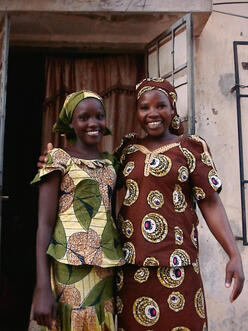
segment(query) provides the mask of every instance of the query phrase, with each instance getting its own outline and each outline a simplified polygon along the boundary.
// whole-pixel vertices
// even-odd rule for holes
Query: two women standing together
[[[117,305],[118,327],[120,331],[152,330],[185,331],[207,330],[207,317],[198,259],[197,217],[194,205],[196,201],[211,231],[229,256],[226,272],[226,284],[228,288],[235,279],[230,301],[235,300],[242,290],[244,278],[240,256],[218,193],[222,188],[207,143],[199,136],[182,136],[183,129],[176,111],[176,92],[170,84],[162,78],[152,79],[147,78],[137,85],[137,119],[146,133],[144,139],[132,134],[125,137],[114,156],[99,152],[97,146],[103,135],[109,133],[105,121],[105,109],[100,96],[88,91],[79,91],[67,97],[55,127],[56,131],[64,133],[73,144],[67,149],[54,148],[47,156],[45,166],[41,169],[34,182],[40,181],[39,224],[37,235],[37,280],[33,303],[34,319],[40,324],[55,330],[114,330],[114,312]],[[118,216],[117,229],[111,214],[111,204],[117,175],[116,189],[125,190],[125,196]],[[114,274],[117,269],[117,292],[114,296]],[[123,246],[124,258],[122,254],[121,245]]]

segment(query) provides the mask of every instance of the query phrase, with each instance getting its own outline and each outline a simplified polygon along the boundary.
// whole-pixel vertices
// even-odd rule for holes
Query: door
[[[146,46],[146,73],[147,77],[162,77],[167,79],[176,89],[178,97],[177,105],[177,109],[186,131],[191,134],[195,134],[195,119],[194,96],[194,74],[193,51],[193,23],[192,14],[187,14],[170,27],[170,28],[159,35]]]
[[[4,141],[5,122],[6,106],[6,102],[7,80],[8,54],[9,44],[9,19],[7,15],[3,15],[2,18],[0,15],[0,262],[1,260],[1,234],[2,212],[2,199],[8,199],[8,196],[4,196],[2,191],[3,183],[3,163]],[[1,262],[0,265],[1,267]]]

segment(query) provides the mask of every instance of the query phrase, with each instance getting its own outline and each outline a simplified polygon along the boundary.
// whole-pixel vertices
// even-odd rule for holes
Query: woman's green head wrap
[[[101,104],[104,110],[105,115],[106,115],[106,111],[105,106],[101,97],[97,94],[91,91],[85,90],[81,90],[68,95],[66,98],[58,118],[57,122],[54,124],[53,129],[54,132],[58,132],[66,135],[67,140],[72,143],[75,143],[76,140],[76,136],[74,130],[68,125],[72,122],[73,113],[78,104],[78,103],[87,98],[94,98],[100,101]],[[108,135],[112,133],[111,132],[107,127],[104,134],[104,135]]]

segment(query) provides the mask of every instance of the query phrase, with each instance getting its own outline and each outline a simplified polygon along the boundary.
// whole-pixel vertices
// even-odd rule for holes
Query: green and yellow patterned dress
[[[32,183],[38,183],[48,174],[54,171],[61,171],[60,197],[57,218],[54,230],[47,253],[52,259],[51,278],[53,291],[58,303],[58,315],[56,328],[52,328],[54,331],[109,330],[114,330],[114,267],[124,264],[122,250],[114,221],[111,215],[111,198],[116,179],[116,173],[113,165],[114,161],[108,154],[103,155],[107,158],[96,160],[88,160],[72,157],[66,152],[59,148],[54,148],[48,156],[48,160],[44,168],[39,171]],[[38,330],[34,322],[30,325],[29,330]]]

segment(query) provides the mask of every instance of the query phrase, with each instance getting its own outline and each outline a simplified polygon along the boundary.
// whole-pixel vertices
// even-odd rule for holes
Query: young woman
[[[230,300],[234,301],[242,290],[244,279],[240,255],[230,228],[225,211],[218,194],[221,189],[221,184],[208,147],[203,139],[195,135],[181,136],[183,129],[176,111],[176,92],[169,82],[161,78],[143,80],[137,87],[137,118],[147,135],[142,139],[133,134],[126,137],[116,153],[122,164],[122,182],[125,186],[126,194],[119,215],[120,230],[122,235],[126,263],[119,272],[117,295],[119,330],[136,331],[140,330],[187,331],[198,331],[207,330],[207,316],[198,259],[197,217],[194,205],[196,201],[211,231],[229,256],[229,261],[226,268],[226,286],[230,287],[233,277],[235,281]]]
[[[66,134],[67,139],[73,144],[67,149],[53,148],[47,156],[47,162],[34,179],[32,183],[39,183],[39,206],[37,240],[37,278],[33,302],[33,318],[38,324],[53,330],[69,330],[73,331],[86,330],[92,331],[105,330],[114,330],[114,284],[113,267],[124,264],[122,252],[116,228],[111,215],[111,198],[116,179],[115,170],[113,166],[113,157],[99,152],[98,145],[104,134],[109,132],[106,126],[105,111],[102,99],[95,93],[88,91],[79,91],[68,95],[53,130]]]

